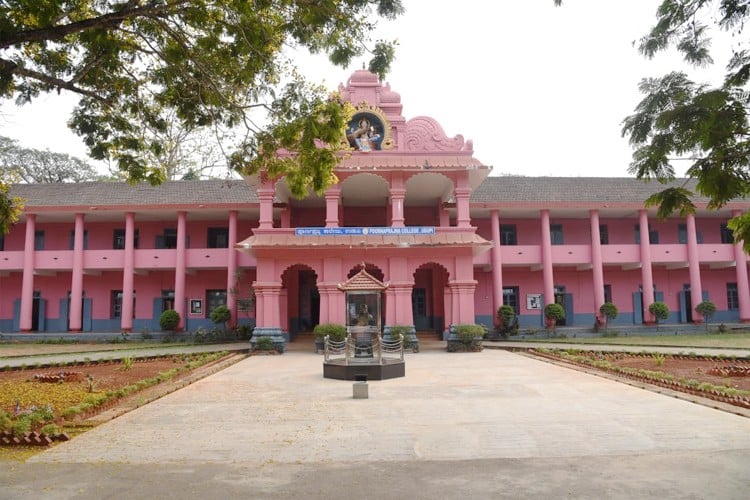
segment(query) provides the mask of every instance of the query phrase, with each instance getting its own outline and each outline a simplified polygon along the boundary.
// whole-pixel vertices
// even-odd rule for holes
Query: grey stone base
[[[330,361],[323,364],[324,369],[323,374],[324,378],[328,378],[342,380],[382,380],[403,377],[405,376],[405,365],[404,361],[396,360],[387,360],[382,364],[350,361],[348,365],[343,362]]]
[[[257,327],[253,330],[253,334],[250,340],[250,345],[254,350],[256,342],[259,338],[264,337],[272,338],[275,350],[280,353],[285,353],[287,341],[283,331],[279,328]]]
[[[411,349],[414,353],[419,352],[419,340],[416,334],[416,330],[414,326],[411,326],[411,330],[404,334],[404,349],[406,350]],[[383,336],[384,340],[389,341],[395,340],[394,339],[391,334],[391,330],[392,326],[385,326],[383,330]]]

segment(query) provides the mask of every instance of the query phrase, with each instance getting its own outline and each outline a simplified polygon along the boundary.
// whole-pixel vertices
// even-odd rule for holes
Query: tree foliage
[[[12,172],[21,183],[48,183],[79,182],[96,180],[98,176],[95,168],[87,161],[61,153],[22,147],[14,140],[0,135],[0,170],[5,178],[9,178]]]
[[[659,78],[645,78],[640,84],[639,89],[645,96],[634,111],[623,123],[623,132],[635,149],[630,170],[637,178],[667,183],[676,179],[674,164],[675,157],[692,161],[685,175],[697,182],[669,187],[646,200],[648,206],[658,206],[658,216],[665,217],[676,211],[683,215],[695,213],[695,195],[707,197],[709,209],[717,209],[732,200],[750,195],[750,132],[748,119],[750,66],[750,46],[743,30],[750,11],[750,6],[746,0],[663,0],[656,13],[656,23],[638,43],[638,50],[649,59],[659,52],[671,48],[678,50],[689,65],[704,66],[713,63],[709,48],[711,25],[730,34],[734,43],[723,81],[713,85],[691,81],[685,73],[676,71]],[[744,239],[745,249],[750,251],[750,213],[745,213],[729,222],[737,240]]]
[[[152,160],[164,154],[165,146],[159,137],[175,119],[188,131],[211,130],[220,136],[227,130],[242,126],[249,137],[232,154],[232,167],[246,175],[265,167],[275,174],[285,174],[294,194],[304,193],[309,185],[318,191],[332,182],[333,150],[342,143],[347,109],[320,89],[307,84],[295,73],[288,54],[298,49],[327,54],[333,63],[343,66],[370,50],[370,70],[383,76],[393,59],[393,42],[378,41],[368,48],[376,17],[394,18],[404,10],[399,0],[255,0],[60,0],[37,2],[10,0],[0,3],[0,97],[26,103],[45,93],[66,91],[81,96],[68,125],[83,138],[92,159],[112,161],[130,182],[147,181],[155,185],[167,178],[163,167]],[[279,159],[271,154],[283,147],[291,154]],[[321,142],[330,145],[319,152],[313,147]]]

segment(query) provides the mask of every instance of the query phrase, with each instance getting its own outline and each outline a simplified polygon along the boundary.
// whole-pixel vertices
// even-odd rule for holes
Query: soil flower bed
[[[204,365],[215,362],[227,356],[227,351],[222,352],[142,358],[124,358],[120,360],[95,362],[87,361],[59,366],[37,366],[20,369],[10,369],[0,370],[0,431],[5,436],[15,435],[15,443],[7,440],[5,444],[18,444],[31,433],[58,434],[59,430],[75,421],[90,417],[112,406],[124,397],[163,382],[179,378]]]
[[[744,408],[750,408],[750,359],[744,358],[714,357],[699,356],[692,354],[684,355],[591,351],[571,349],[564,350],[540,348],[528,350],[530,354],[605,372],[630,379],[648,383],[730,404]]]

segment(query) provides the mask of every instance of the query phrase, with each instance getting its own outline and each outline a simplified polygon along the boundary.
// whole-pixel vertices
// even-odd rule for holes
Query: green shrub
[[[475,342],[483,337],[486,332],[485,326],[478,324],[460,324],[455,326],[455,332],[460,342],[467,345]]]
[[[122,366],[123,370],[128,370],[132,369],[134,361],[134,358],[131,356],[127,356],[122,359],[123,368]]]
[[[160,328],[165,331],[174,331],[178,326],[180,322],[180,315],[174,309],[169,309],[162,312],[159,320]]]
[[[651,314],[653,314],[656,320],[657,324],[662,321],[667,319],[669,315],[669,308],[664,302],[656,301],[650,305],[648,309]]]
[[[716,311],[716,305],[712,302],[708,300],[704,300],[694,308],[697,312],[703,316],[706,327],[706,331],[708,331],[708,324],[710,319]]]
[[[212,310],[209,316],[211,320],[215,324],[221,324],[225,325],[229,321],[231,317],[231,313],[226,305],[219,305]]]
[[[44,434],[51,435],[55,435],[59,433],[60,432],[59,427],[55,424],[48,424],[41,428],[40,432]]]
[[[612,302],[606,302],[600,307],[599,311],[602,315],[606,317],[608,322],[614,320],[617,316],[619,311],[617,307]]]
[[[274,343],[272,338],[267,336],[262,336],[257,339],[255,343],[255,349],[259,350],[268,351],[274,349]]]
[[[544,314],[545,318],[557,321],[565,318],[565,311],[561,304],[555,303],[550,303],[545,306],[544,310]]]
[[[313,332],[318,339],[323,339],[327,335],[334,341],[343,341],[346,337],[347,331],[344,325],[329,323],[324,324],[320,324],[315,326]]]
[[[504,304],[498,309],[497,314],[498,319],[501,326],[501,331],[506,334],[514,330],[517,331],[518,327],[516,320],[516,314],[514,308],[508,304]]]

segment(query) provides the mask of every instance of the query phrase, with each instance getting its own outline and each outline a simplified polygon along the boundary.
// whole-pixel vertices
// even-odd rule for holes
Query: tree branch
[[[50,76],[43,73],[23,68],[19,66],[15,63],[4,59],[0,59],[0,73],[7,72],[31,78],[50,85],[56,88],[68,90],[75,93],[86,96],[108,105],[109,100],[93,92],[76,86],[74,83]]]
[[[9,33],[0,36],[0,49],[5,49],[11,46],[30,42],[49,41],[61,40],[68,35],[96,28],[110,28],[118,26],[121,22],[127,19],[148,16],[157,16],[181,5],[190,4],[189,0],[174,0],[159,6],[152,4],[140,7],[128,7],[135,2],[130,2],[126,7],[118,11],[64,25]]]

